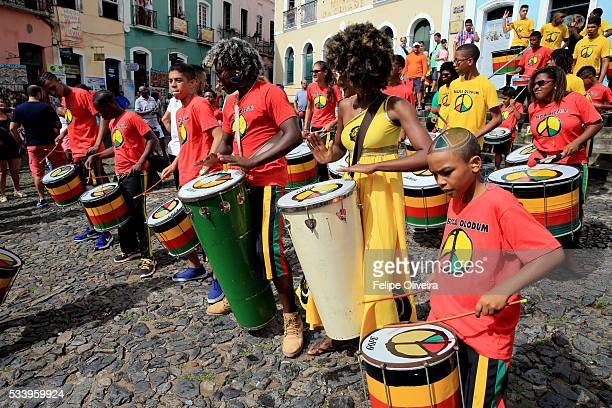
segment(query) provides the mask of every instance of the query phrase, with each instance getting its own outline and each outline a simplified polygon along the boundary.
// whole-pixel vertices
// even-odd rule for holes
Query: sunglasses
[[[547,84],[555,81],[551,79],[548,80],[542,80],[536,81],[534,82],[534,86],[542,87]]]
[[[464,58],[462,59],[454,59],[453,61],[455,65],[456,65],[461,62],[464,61],[469,60],[467,59],[472,59],[470,58]]]
[[[316,74],[321,72],[325,72],[325,70],[313,70],[309,71],[313,74]]]

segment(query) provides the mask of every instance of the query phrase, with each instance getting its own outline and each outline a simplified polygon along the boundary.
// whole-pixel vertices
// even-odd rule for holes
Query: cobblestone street
[[[159,266],[152,278],[140,279],[136,261],[121,265],[111,262],[118,247],[117,240],[107,251],[93,252],[93,242],[77,243],[71,239],[84,225],[84,211],[78,204],[61,210],[54,205],[38,210],[33,204],[35,194],[29,173],[21,173],[28,197],[0,204],[0,245],[20,255],[25,263],[5,303],[0,308],[0,405],[6,407],[63,406],[212,407],[315,407],[346,408],[367,406],[356,357],[348,351],[311,358],[304,353],[295,359],[285,359],[281,353],[282,315],[279,310],[275,321],[257,333],[241,330],[231,316],[213,317],[206,315],[206,296],[210,279],[177,285],[170,276],[185,264],[170,257],[154,237],[153,241]],[[610,325],[612,311],[609,287],[612,268],[612,196],[611,185],[592,181],[585,210],[585,223],[578,250],[574,251],[580,274],[556,272],[523,293],[527,300],[517,332],[508,396],[510,407],[604,407],[612,405],[611,372],[612,363]],[[439,245],[440,232],[416,233],[407,231],[409,254],[415,257],[434,254]],[[41,400],[9,399],[9,389],[61,389],[63,398]],[[306,332],[306,347],[323,336],[321,332]],[[427,298],[418,296],[420,318],[426,317]],[[287,251],[296,271],[301,271],[290,243]],[[155,195],[148,206],[149,211],[168,195]],[[302,274],[298,272],[294,278],[297,286]]]

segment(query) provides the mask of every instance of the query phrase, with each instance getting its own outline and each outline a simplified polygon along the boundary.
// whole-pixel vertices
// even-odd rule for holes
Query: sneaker
[[[139,270],[141,271],[140,278],[144,278],[152,276],[156,269],[157,262],[155,260],[148,258],[141,258],[139,265]]]
[[[36,207],[39,208],[43,208],[49,205],[45,199],[39,199],[37,202]]]
[[[0,203],[4,203],[8,201],[7,197],[4,195],[0,195]]]
[[[209,306],[206,311],[207,315],[213,315],[211,316],[222,315],[226,315],[230,313],[231,311],[231,307],[229,303],[225,297],[224,299],[220,301]]]
[[[23,198],[27,196],[26,193],[25,193],[21,191],[14,191],[14,196],[19,198]]]
[[[177,273],[173,275],[172,280],[176,282],[184,282],[186,281],[202,279],[206,277],[206,270],[202,267],[192,268],[194,267],[188,267],[185,271]]]
[[[98,238],[98,233],[88,226],[87,226],[85,230],[74,237],[74,241],[81,242],[81,241],[92,240]]]
[[[213,304],[218,302],[224,298],[225,296],[217,280],[213,277],[210,290],[209,289],[207,300],[209,304]]]
[[[285,356],[289,358],[297,356],[301,351],[303,347],[303,326],[301,318],[298,312],[292,313],[283,313],[284,325],[284,334],[282,342],[282,351]]]
[[[108,248],[113,241],[114,240],[112,234],[109,232],[103,232],[98,235],[95,245],[95,250],[103,250]]]
[[[136,251],[126,254],[120,251],[114,258],[114,262],[117,263],[123,263],[132,260],[137,259],[140,255],[140,253]]]

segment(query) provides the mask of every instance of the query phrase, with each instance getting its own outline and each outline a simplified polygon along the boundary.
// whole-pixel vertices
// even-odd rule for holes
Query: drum
[[[356,183],[352,180],[344,179],[337,179],[310,185],[285,195],[278,201],[278,206],[283,214],[298,258],[328,337],[338,340],[346,340],[359,337],[364,306],[362,303],[364,294],[363,279],[363,237],[360,212],[357,203]]]
[[[198,246],[199,242],[191,222],[180,200],[173,198],[160,206],[148,217],[147,224],[170,254],[177,257],[187,254],[194,250]]]
[[[520,59],[518,55],[521,51],[520,47],[515,49],[510,49],[495,51],[492,52],[492,57],[493,71],[496,75],[507,74],[514,71],[518,68]],[[507,62],[509,64],[504,66]]]
[[[457,346],[457,338],[449,328],[440,324],[430,324],[423,322],[424,324],[401,328],[383,328],[375,331],[364,338],[360,346],[360,361],[365,363],[366,378],[372,408],[400,407],[404,408],[419,407],[455,408],[462,406]]]
[[[528,86],[529,84],[530,77],[520,76],[512,79],[512,85],[515,87],[519,87]]]
[[[428,169],[415,172],[403,172],[403,178],[405,209],[405,219],[407,224],[416,227],[425,229],[435,227],[444,226],[446,222],[447,208],[449,198],[440,188],[437,184],[433,175]]]
[[[80,198],[81,203],[85,210],[87,216],[96,231],[101,232],[113,229],[123,225],[129,220],[129,211],[117,182],[112,182],[100,185],[84,193]]]
[[[484,136],[484,142],[490,145],[498,145],[503,144],[511,140],[511,133],[510,129],[500,127],[493,130]]]
[[[248,329],[259,329],[273,319],[276,312],[276,305],[269,282],[256,266],[256,251],[255,234],[251,229],[251,215],[249,207],[245,174],[238,170],[231,170],[215,172],[195,179],[184,185],[180,190],[178,196],[185,207],[201,244],[232,309],[235,318],[242,327]]]
[[[506,163],[510,166],[522,165],[527,163],[530,156],[532,152],[536,150],[535,146],[532,144],[528,144],[530,145],[523,146],[519,148],[512,151],[506,158]]]
[[[78,173],[75,165],[71,164],[67,164],[56,168],[47,174],[42,178],[42,182],[45,187],[57,206],[64,207],[79,201],[79,198],[84,191],[84,185]]]
[[[23,264],[20,258],[12,252],[3,248],[0,248],[0,305],[4,302]]]
[[[410,156],[416,153],[416,149],[411,145],[410,141],[407,137],[403,142],[404,146],[406,150],[406,156]],[[442,133],[440,132],[429,132],[429,135],[431,138],[433,140]]]
[[[327,164],[330,179],[339,179],[344,177],[345,172],[339,172],[338,169],[340,167],[346,167],[350,166],[350,162],[349,164],[350,156],[348,150],[343,157],[339,160],[335,162]]]
[[[288,170],[288,182],[286,188],[289,189],[296,189],[315,182],[318,180],[317,163],[306,143],[302,143],[297,147],[287,154]]]
[[[581,175],[575,167],[560,165],[537,165],[531,168],[524,165],[506,168],[496,171],[489,175],[489,181],[494,183],[511,192],[521,203],[526,210],[530,213],[556,237],[560,237],[573,233],[581,228],[580,211]]]

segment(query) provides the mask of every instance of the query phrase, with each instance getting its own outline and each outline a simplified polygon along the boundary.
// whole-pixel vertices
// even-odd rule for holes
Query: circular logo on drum
[[[93,191],[91,194],[92,197],[102,197],[110,193],[116,189],[112,186],[103,186]]]
[[[545,41],[551,43],[552,43],[556,42],[560,34],[559,32],[551,32],[545,37]]]
[[[458,228],[451,231],[446,238],[440,252],[439,258],[441,271],[450,275],[458,276],[462,276],[466,273],[468,268],[473,269],[472,261],[473,247],[472,241],[466,231],[460,228]]]
[[[430,328],[423,328],[415,327],[414,329],[402,332],[389,339],[386,345],[387,350],[393,355],[397,357],[413,359],[420,359],[430,357],[434,357],[447,348],[451,342],[447,334],[443,331]]]
[[[535,65],[537,64],[539,60],[537,56],[533,55],[535,56],[530,57],[528,61],[528,65]]]
[[[562,174],[560,171],[552,169],[531,169],[527,170],[521,170],[509,173],[502,176],[501,179],[508,182],[536,182],[552,180],[561,176]]]
[[[331,184],[316,185],[311,188],[307,190],[302,191],[294,196],[293,200],[298,202],[302,202],[306,200],[315,198],[326,195],[335,191],[341,188],[343,185],[335,183],[329,183]]]
[[[201,180],[196,181],[193,185],[193,189],[204,189],[216,187],[227,182],[233,178],[230,173],[221,172],[223,173],[218,173],[207,177]]]
[[[467,112],[472,108],[473,104],[473,100],[470,95],[464,94],[462,94],[455,99],[454,108],[457,112],[463,113]]]
[[[240,137],[242,137],[245,135],[248,125],[246,120],[242,113],[239,117],[239,127]],[[233,119],[232,122],[231,129],[234,134],[236,130],[235,126],[235,122]]]
[[[178,199],[174,199],[164,204],[156,210],[152,217],[155,219],[157,219],[165,217],[177,207],[179,202]]]
[[[184,124],[185,123],[181,123],[179,127],[179,135],[181,143],[181,145],[184,145],[186,143],[188,136],[187,130]]]
[[[427,170],[421,170],[413,172],[414,175],[421,177],[426,177],[433,176],[433,175],[430,170],[426,169]]]
[[[124,142],[124,138],[121,132],[117,129],[113,132],[112,137],[112,142],[114,147],[117,148],[121,147]]]
[[[536,149],[534,145],[530,145],[526,147],[522,149],[521,149],[519,153],[523,155],[530,155],[533,151],[537,150]]]
[[[580,56],[583,58],[590,58],[594,51],[594,47],[592,46],[585,46],[580,52]]]
[[[321,95],[314,97],[314,104],[317,109],[323,109],[327,104],[327,100],[326,96],[322,95]]]
[[[15,268],[18,263],[19,263],[18,260],[5,253],[0,253],[0,268],[8,269],[13,268]]]
[[[503,111],[502,114],[502,120],[506,120],[509,116],[509,111]]]
[[[67,123],[69,125],[72,123],[73,119],[73,115],[69,108],[65,110],[65,114],[64,116]]]
[[[71,167],[67,166],[69,165],[65,165],[57,168],[50,172],[50,176],[55,178],[60,177],[62,177],[66,175],[71,171]]]
[[[553,137],[557,135],[561,131],[562,127],[561,121],[556,117],[550,116],[537,123],[536,130],[540,137]]]

